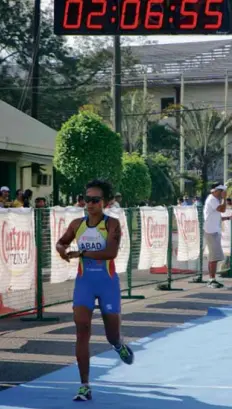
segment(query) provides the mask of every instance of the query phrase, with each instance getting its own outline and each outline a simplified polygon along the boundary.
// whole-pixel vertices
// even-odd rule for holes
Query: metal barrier
[[[203,211],[202,206],[198,208],[199,253],[199,257],[194,260],[178,261],[177,255],[179,243],[178,227],[177,218],[175,214],[175,207],[168,207],[168,232],[167,261],[165,265],[153,268],[152,266],[146,269],[139,268],[139,260],[143,257],[142,250],[142,233],[143,229],[140,208],[124,209],[126,215],[130,246],[129,256],[126,270],[120,273],[122,298],[144,298],[142,291],[143,287],[149,285],[157,285],[160,290],[173,290],[173,283],[185,277],[189,277],[195,282],[202,282],[203,278],[203,274],[207,272],[207,263],[204,255],[203,236]],[[49,209],[35,209],[35,229],[36,257],[35,280],[34,284],[30,289],[24,290],[18,289],[11,291],[10,289],[4,294],[0,295],[0,318],[31,312],[36,314],[35,319],[40,320],[48,319],[43,315],[44,308],[50,306],[71,301],[73,291],[75,275],[75,265],[70,275],[63,280],[56,277],[56,270],[53,265],[54,255],[54,240],[58,239],[64,231],[65,225],[64,221],[59,223],[58,227],[52,224],[52,216],[53,208]],[[231,276],[232,268],[232,240],[230,240],[230,254],[227,258],[225,268],[219,272]],[[60,263],[65,263],[56,256],[57,265],[61,271],[62,267]],[[140,288],[141,294],[136,296],[133,289]],[[61,225],[63,222],[63,229]]]

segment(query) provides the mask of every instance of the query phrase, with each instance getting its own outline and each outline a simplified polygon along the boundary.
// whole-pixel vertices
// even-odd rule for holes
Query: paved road
[[[72,314],[71,303],[49,308],[44,316],[54,318],[59,317],[59,322],[22,322],[19,318],[0,320],[0,389],[12,387],[18,383],[29,381],[74,362],[75,330],[72,320]],[[209,306],[232,305],[232,282],[226,279],[227,288],[220,290],[210,290],[202,284],[189,284],[187,280],[179,281],[177,286],[185,291],[165,292],[160,292],[151,287],[142,290],[146,297],[145,300],[123,300],[123,324],[122,328],[125,340],[129,342],[156,332],[199,317],[205,314]],[[110,348],[105,339],[102,323],[99,312],[96,312],[93,321],[91,345],[91,354],[95,355]],[[136,292],[141,293],[141,289]]]

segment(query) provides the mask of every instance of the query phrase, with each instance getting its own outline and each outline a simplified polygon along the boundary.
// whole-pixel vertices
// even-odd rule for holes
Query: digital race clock
[[[231,0],[54,0],[54,28],[55,34],[62,35],[142,35],[167,34],[228,34],[232,33],[231,27],[232,25]]]

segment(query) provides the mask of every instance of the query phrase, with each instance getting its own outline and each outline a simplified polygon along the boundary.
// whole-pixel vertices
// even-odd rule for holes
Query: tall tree
[[[164,124],[157,122],[152,122],[148,124],[147,140],[148,140],[148,153],[156,153],[161,152],[168,155],[172,154],[172,158],[177,157],[179,153],[179,149],[180,141],[179,132],[175,129],[173,130],[168,124]]]
[[[121,137],[104,124],[99,116],[92,112],[88,111],[82,111],[77,115],[73,115],[62,127],[57,136],[54,164],[58,173],[59,183],[62,192],[68,195],[72,194],[75,195],[79,192],[83,191],[85,185],[90,179],[97,178],[109,179],[117,189],[120,183],[122,166],[122,144]]]
[[[175,171],[174,161],[173,161],[172,157],[166,157],[160,153],[156,153],[148,156],[146,160],[150,173],[152,182],[152,186],[151,199],[157,205],[164,205],[173,204],[175,200],[179,193],[177,175]]]
[[[150,175],[149,170],[144,160],[138,153],[135,152],[131,154],[124,152],[123,158],[123,162],[122,179],[120,189],[123,198],[123,202],[128,206],[134,206],[138,204],[142,201],[149,199],[151,194],[151,179]]]
[[[147,132],[149,121],[153,121],[157,119],[157,115],[155,111],[155,106],[153,102],[153,98],[148,94],[145,98],[142,90],[135,90],[133,91],[128,91],[122,94],[122,134],[125,151],[131,153],[135,151],[142,151],[142,141],[143,137]],[[99,110],[108,123],[112,125],[110,116],[110,112],[112,109],[113,103],[110,93],[104,95],[98,104]]]
[[[225,116],[224,114],[210,107],[212,106],[191,104],[188,106],[184,106],[182,110],[181,116],[183,128],[183,136],[185,141],[186,151],[189,155],[187,163],[187,169],[195,168],[201,171],[202,185],[202,194],[203,198],[206,196],[208,188],[209,171],[211,166],[213,166],[214,162],[220,160],[223,154],[223,144],[225,136],[229,134],[232,130],[232,115]],[[175,115],[175,110],[171,109]]]
[[[41,11],[41,28],[38,43],[38,47],[40,66],[40,81],[38,101],[38,108],[39,112],[38,119],[58,130],[62,123],[73,114],[77,112],[78,107],[89,101],[90,87],[99,72],[104,72],[112,66],[112,51],[106,46],[111,45],[99,37],[96,44],[96,38],[82,37],[79,47],[69,45],[64,37],[55,36],[53,32],[53,18],[52,13],[50,9]],[[31,76],[33,45],[32,27],[33,23],[33,2],[29,0],[20,1],[16,0],[1,0],[0,5],[1,24],[0,37],[0,98],[20,109],[27,113],[30,113],[31,97]],[[123,59],[127,64],[126,57],[125,53]]]

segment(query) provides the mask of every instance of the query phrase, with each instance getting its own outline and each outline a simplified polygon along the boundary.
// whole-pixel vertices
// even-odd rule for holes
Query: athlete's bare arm
[[[79,218],[74,220],[69,224],[69,225],[66,231],[63,235],[58,241],[56,245],[56,249],[60,255],[62,259],[63,259],[69,262],[70,261],[68,256],[66,252],[66,250],[75,238],[76,232],[78,229],[82,221],[83,220]]]

